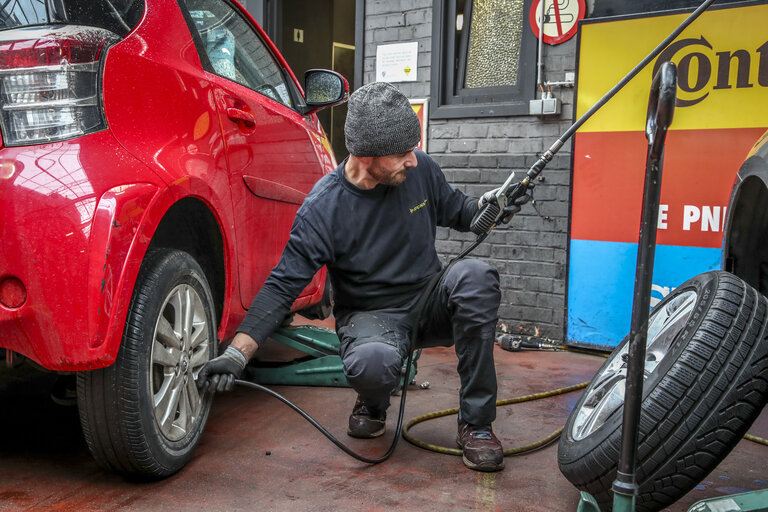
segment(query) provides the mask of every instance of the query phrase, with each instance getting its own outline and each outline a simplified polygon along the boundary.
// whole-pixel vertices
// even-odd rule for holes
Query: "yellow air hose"
[[[745,433],[744,439],[760,444],[768,446],[768,440],[747,433],[746,435]]]
[[[459,408],[453,408],[433,412],[418,416],[408,421],[403,430],[402,437],[414,445],[435,452],[451,455],[462,456],[462,450],[455,448],[451,448],[427,443],[418,439],[409,433],[412,427],[420,423],[437,418],[458,414]],[[549,391],[500,400],[496,402],[496,406],[503,406],[537,400],[559,395],[585,388],[590,383],[588,381],[582,383]],[[544,438],[531,444],[504,450],[504,456],[512,456],[525,454],[542,448],[557,440],[564,429],[561,427]],[[768,440],[748,433],[744,435],[744,439],[760,444],[768,446]]]
[[[403,430],[403,437],[412,444],[428,450],[444,454],[461,456],[463,452],[459,449],[440,446],[424,442],[412,436],[409,432],[410,428],[425,421],[441,417],[458,414],[459,408],[452,408],[425,414],[414,418],[408,421]],[[578,384],[549,391],[496,401],[496,406],[503,406],[546,398],[575,391],[587,387],[589,381]],[[543,439],[527,445],[504,450],[504,456],[511,456],[524,454],[544,447],[558,439],[563,429],[562,427]]]

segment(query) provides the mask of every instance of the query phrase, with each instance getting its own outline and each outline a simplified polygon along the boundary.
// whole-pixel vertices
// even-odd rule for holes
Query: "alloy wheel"
[[[594,377],[593,384],[588,388],[586,398],[582,406],[578,411],[571,432],[573,439],[578,441],[587,437],[600,428],[607,420],[624,402],[628,360],[627,355],[629,347],[628,342],[622,349],[613,354],[604,371]],[[686,323],[697,302],[697,292],[688,291],[661,305],[652,311],[649,320],[646,344],[646,355],[644,369],[644,379],[651,375],[667,354]]]
[[[152,347],[150,374],[150,385],[152,393],[155,419],[163,435],[171,441],[177,441],[183,438],[193,427],[203,408],[203,401],[195,382],[197,375],[209,358],[209,343],[207,319],[203,301],[195,289],[185,283],[174,288],[165,300],[156,324]]]

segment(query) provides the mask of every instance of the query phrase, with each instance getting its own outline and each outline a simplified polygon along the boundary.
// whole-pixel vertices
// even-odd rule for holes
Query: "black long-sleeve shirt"
[[[370,190],[360,189],[347,180],[344,173],[345,161],[315,185],[297,212],[288,241],[280,260],[253,301],[238,331],[247,333],[261,343],[281,324],[295,299],[322,266],[327,265],[334,294],[335,311],[370,310],[402,306],[422,290],[429,278],[442,268],[435,249],[436,226],[445,226],[466,232],[477,209],[477,201],[452,187],[434,160],[423,152],[416,150],[418,165],[408,171],[405,181],[397,186],[378,185]]]

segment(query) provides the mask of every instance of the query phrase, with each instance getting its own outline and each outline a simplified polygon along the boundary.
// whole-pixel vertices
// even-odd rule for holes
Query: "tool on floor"
[[[514,352],[522,351],[523,349],[546,350],[556,350],[560,347],[555,343],[550,343],[531,336],[513,335],[505,334],[498,337],[496,340],[502,349]]]
[[[420,318],[431,295],[441,278],[451,265],[465,257],[484,241],[493,229],[501,222],[507,222],[511,212],[504,207],[517,204],[534,188],[534,181],[564,144],[578,129],[654,59],[689,25],[716,0],[706,0],[635,67],[562,134],[538,159],[530,168],[520,182],[515,182],[515,174],[511,173],[502,186],[496,189],[493,201],[485,202],[473,220],[470,227],[471,231],[477,235],[476,240],[432,278],[417,306],[417,318]],[[300,408],[275,392],[261,385],[241,380],[235,381],[238,385],[259,389],[279,399],[296,410],[340,448],[351,456],[366,463],[376,464],[384,461],[393,453],[402,431],[404,407],[409,379],[402,379],[402,393],[396,430],[391,446],[383,456],[373,459],[361,456],[346,447]],[[414,352],[410,351],[403,375],[410,375]],[[412,341],[418,338],[418,326],[412,334]]]

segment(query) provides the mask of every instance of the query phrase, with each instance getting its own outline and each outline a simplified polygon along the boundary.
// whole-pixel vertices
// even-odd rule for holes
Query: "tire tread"
[[[766,299],[738,278],[720,270],[695,277],[705,283],[714,282],[715,288],[714,297],[679,357],[646,395],[642,406],[636,475],[640,492],[637,499],[637,511],[657,510],[672,503],[697,484],[722,460],[739,441],[768,400],[766,329]],[[593,494],[603,510],[610,510],[612,505],[611,485],[615,477],[618,458],[595,457],[592,453],[606,455],[609,449],[620,446],[621,426],[618,420],[618,425],[590,450],[589,456],[573,457],[569,451],[567,436],[562,439],[559,457],[561,471],[576,486]],[[622,414],[623,407],[613,414]]]
[[[169,272],[178,268],[191,268],[191,273],[196,275],[211,306],[210,291],[201,269],[187,253],[168,249],[157,249],[149,251],[143,263],[129,309],[121,345],[115,363],[108,367],[78,374],[78,400],[82,430],[87,444],[96,461],[104,468],[140,480],[164,478],[178,471],[191,456],[202,432],[210,405],[210,399],[206,400],[202,421],[186,449],[176,456],[158,453],[157,440],[160,436],[149,428],[155,418],[147,418],[146,405],[142,398],[152,400],[141,389],[140,375],[142,358],[146,358],[146,332],[148,318],[154,323],[153,311],[158,300],[155,292],[167,278]],[[215,344],[215,335],[210,342]]]

